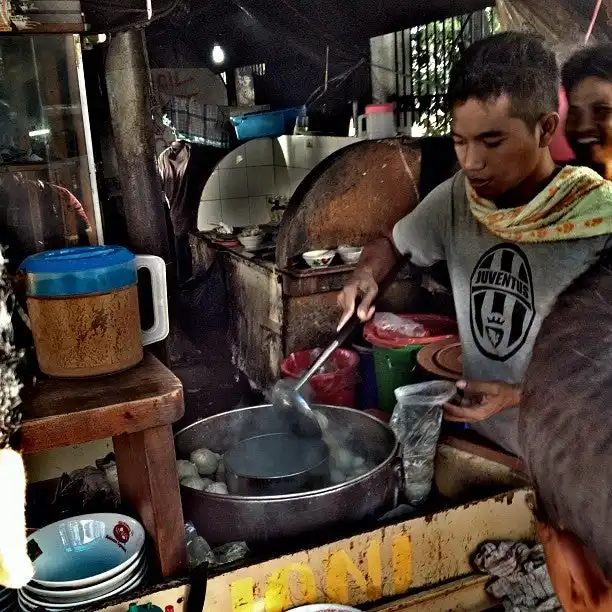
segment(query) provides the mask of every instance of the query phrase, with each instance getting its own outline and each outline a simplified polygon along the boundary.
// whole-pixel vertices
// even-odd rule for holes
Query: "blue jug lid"
[[[127,287],[138,282],[135,264],[135,256],[128,249],[118,246],[86,246],[46,251],[30,256],[21,264],[20,269],[27,274],[27,295],[54,297],[102,293]]]

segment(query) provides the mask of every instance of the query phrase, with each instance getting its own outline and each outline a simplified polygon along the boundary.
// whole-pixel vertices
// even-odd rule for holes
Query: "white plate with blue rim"
[[[22,591],[32,598],[53,603],[69,603],[73,601],[80,601],[104,595],[111,592],[120,587],[130,580],[135,574],[139,572],[144,561],[144,548],[136,558],[134,563],[130,564],[127,568],[115,576],[99,584],[81,588],[71,589],[51,589],[37,586],[33,582],[23,587]]]
[[[28,553],[33,564],[35,573],[32,583],[36,588],[65,589],[82,588],[102,583],[116,576],[133,563],[143,549],[145,541],[145,531],[140,523],[128,516],[112,513],[94,513],[75,517],[56,522],[38,530],[27,538]]]
[[[83,607],[102,600],[111,598],[128,592],[137,588],[144,581],[148,567],[145,560],[138,572],[130,580],[113,591],[98,596],[71,602],[61,603],[42,601],[20,590],[18,597],[20,606],[29,611],[37,610],[42,607],[48,610],[66,610],[72,608]]]

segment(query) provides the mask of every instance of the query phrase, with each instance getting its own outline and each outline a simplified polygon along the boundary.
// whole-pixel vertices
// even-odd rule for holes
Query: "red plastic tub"
[[[359,355],[353,351],[345,349],[337,349],[328,362],[334,369],[333,371],[314,375],[309,382],[314,394],[313,401],[321,404],[354,408],[356,404],[356,387],[358,376]],[[311,365],[316,357],[312,350],[304,350],[292,354],[281,362],[281,370],[284,376],[298,380]]]

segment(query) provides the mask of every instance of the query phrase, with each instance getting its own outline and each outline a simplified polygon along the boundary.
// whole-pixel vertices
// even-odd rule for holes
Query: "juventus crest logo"
[[[472,332],[476,345],[485,356],[498,361],[505,361],[517,353],[526,341],[535,316],[533,284],[529,263],[523,251],[515,244],[505,243],[489,249],[480,259],[474,269],[470,283],[470,319]]]

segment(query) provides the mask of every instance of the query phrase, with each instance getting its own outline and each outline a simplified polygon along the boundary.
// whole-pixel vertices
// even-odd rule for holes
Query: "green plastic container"
[[[417,354],[424,345],[411,345],[403,348],[391,349],[374,347],[374,357],[378,394],[379,409],[391,413],[396,403],[394,392],[397,388],[422,381],[421,374],[417,366]]]
[[[396,404],[395,390],[404,386],[424,381],[426,378],[417,363],[417,355],[424,345],[454,337],[457,333],[457,325],[453,319],[437,315],[399,315],[413,320],[423,325],[427,332],[427,337],[411,338],[377,330],[371,320],[364,328],[364,338],[372,344],[375,367],[379,404],[377,408],[391,414]]]

